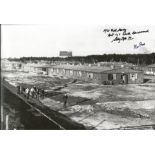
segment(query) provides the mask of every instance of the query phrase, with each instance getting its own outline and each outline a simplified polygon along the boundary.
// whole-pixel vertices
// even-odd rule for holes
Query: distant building
[[[72,51],[60,51],[59,56],[64,58],[68,57],[72,57]]]
[[[150,75],[155,75],[155,64],[151,64],[153,65],[148,65],[146,68],[145,66],[144,73]]]
[[[26,71],[35,73],[39,74],[48,75],[49,68],[53,67],[51,66],[53,65],[38,65],[32,64],[34,65],[30,64],[29,65],[25,65],[25,67],[23,71]]]
[[[104,68],[104,66],[111,67],[111,69],[124,68],[131,68],[132,69],[136,66],[134,64],[123,62],[99,62],[98,61],[97,66],[101,67],[99,66],[103,66]]]
[[[3,60],[1,62],[2,68],[1,66],[2,70],[11,70],[16,71],[17,70],[18,71],[22,69],[22,63],[13,61]]]
[[[48,75],[48,68],[52,66],[45,65],[47,66],[34,66],[34,72],[38,74],[41,74]]]

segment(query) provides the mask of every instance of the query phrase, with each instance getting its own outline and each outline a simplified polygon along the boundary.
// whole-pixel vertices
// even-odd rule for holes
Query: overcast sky
[[[128,27],[122,26],[116,26],[111,27],[103,26],[90,26],[92,25],[84,26],[76,26],[65,26],[61,25],[57,26],[49,25],[2,25],[2,58],[12,57],[33,56],[45,56],[49,57],[58,56],[60,51],[72,51],[74,56],[79,56],[96,54],[123,53],[147,53],[155,51],[155,27],[128,26]],[[137,30],[135,31],[140,31],[149,29],[149,33],[139,34],[140,35],[135,35],[133,41],[126,41],[119,43],[115,42],[111,43],[112,38],[107,37],[103,30],[105,28],[119,28],[119,27],[123,28],[127,28],[127,30],[132,31]],[[137,45],[141,42],[145,43],[145,45],[136,49],[133,48],[136,43]]]

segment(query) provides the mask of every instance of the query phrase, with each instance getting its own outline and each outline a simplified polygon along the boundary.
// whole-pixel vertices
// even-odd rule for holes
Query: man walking
[[[30,92],[29,88],[26,88],[25,92],[26,94],[27,99],[29,99]]]
[[[68,95],[66,93],[63,98],[64,102],[64,108],[66,108],[68,97]]]

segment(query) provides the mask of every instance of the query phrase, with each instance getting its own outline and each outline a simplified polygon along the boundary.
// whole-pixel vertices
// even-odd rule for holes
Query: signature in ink
[[[140,47],[145,46],[145,43],[141,42],[138,44],[134,44],[134,49],[136,49]]]

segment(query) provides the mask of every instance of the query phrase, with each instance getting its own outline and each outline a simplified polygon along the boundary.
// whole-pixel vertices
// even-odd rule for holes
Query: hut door
[[[125,84],[129,83],[128,82],[128,75],[127,74],[123,74],[122,78]]]

